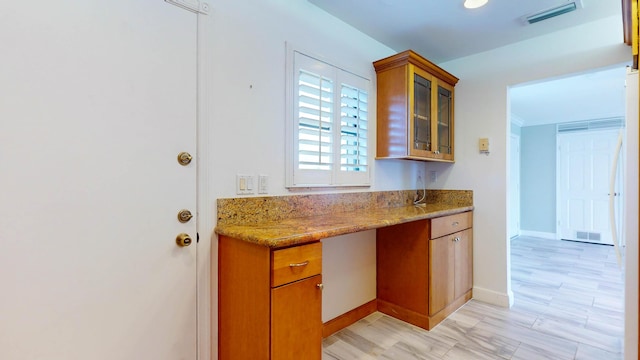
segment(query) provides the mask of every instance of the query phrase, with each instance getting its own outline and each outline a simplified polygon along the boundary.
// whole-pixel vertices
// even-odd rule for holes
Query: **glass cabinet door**
[[[432,151],[431,136],[431,81],[415,73],[414,74],[414,102],[413,127],[414,131],[413,138],[413,148],[416,150]]]
[[[452,91],[439,85],[438,90],[437,115],[438,119],[437,128],[437,151],[441,154],[452,154],[452,125]]]

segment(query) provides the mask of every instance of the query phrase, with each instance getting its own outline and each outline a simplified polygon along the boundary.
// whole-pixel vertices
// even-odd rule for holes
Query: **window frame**
[[[286,135],[286,187],[291,189],[302,188],[370,187],[373,158],[372,121],[375,114],[374,103],[371,90],[372,82],[367,76],[363,76],[337,65],[318,56],[286,43],[286,101]],[[301,69],[310,72],[327,77],[333,81],[332,154],[332,170],[318,170],[300,169],[298,158],[299,154],[298,147],[299,117],[297,112],[298,106],[298,79]],[[341,169],[342,131],[341,98],[343,84],[366,93],[366,125],[364,142],[366,147],[364,171],[346,171]],[[355,127],[361,132],[360,127]]]

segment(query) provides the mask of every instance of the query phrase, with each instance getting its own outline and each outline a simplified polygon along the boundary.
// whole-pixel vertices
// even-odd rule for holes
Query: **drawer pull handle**
[[[289,267],[301,267],[305,266],[309,264],[309,262],[308,260],[300,263],[291,263],[290,262]]]
[[[454,227],[459,225],[459,222],[455,221],[457,222],[453,222],[452,225],[453,227],[454,225]]]

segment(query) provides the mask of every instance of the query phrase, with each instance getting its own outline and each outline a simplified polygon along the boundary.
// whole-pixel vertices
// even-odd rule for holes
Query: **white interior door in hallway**
[[[609,214],[609,189],[611,169],[614,161],[616,146],[620,129],[605,130],[559,133],[557,137],[558,147],[558,164],[557,168],[558,194],[558,234],[561,239],[573,240],[613,245]],[[617,176],[618,181],[622,181],[622,176]],[[619,183],[616,189],[622,189]],[[621,198],[617,196],[619,204]]]
[[[182,224],[176,217],[181,208],[196,212],[196,14],[158,0],[58,1],[35,0],[4,2],[0,14],[0,156],[0,360],[30,359],[113,359],[196,360],[196,218]],[[190,234],[195,242],[189,247],[177,247],[176,236],[180,233]],[[195,160],[184,167],[176,159],[182,150],[191,153]]]

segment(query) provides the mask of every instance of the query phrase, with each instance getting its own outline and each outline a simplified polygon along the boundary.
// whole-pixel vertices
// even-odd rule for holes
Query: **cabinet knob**
[[[322,283],[317,284],[316,286],[319,290],[323,290],[324,286]]]
[[[460,241],[460,237],[456,237],[452,239],[454,242],[459,242]]]

